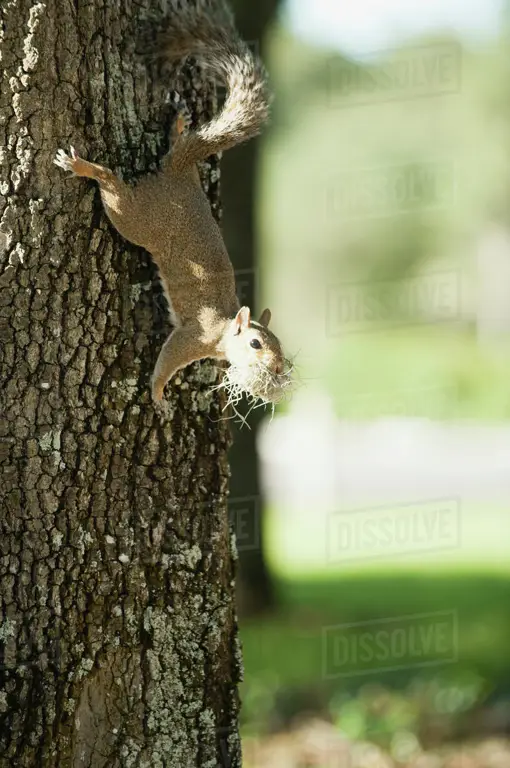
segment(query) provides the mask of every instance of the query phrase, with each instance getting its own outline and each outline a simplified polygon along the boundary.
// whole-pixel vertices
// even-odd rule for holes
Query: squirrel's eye
[[[250,342],[250,346],[255,349],[260,349],[263,347],[262,346],[259,340],[255,338],[253,338]]]

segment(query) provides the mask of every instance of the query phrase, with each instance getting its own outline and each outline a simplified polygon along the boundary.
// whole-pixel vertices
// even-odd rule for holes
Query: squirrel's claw
[[[69,171],[73,174],[75,174],[73,163],[78,157],[73,147],[70,147],[71,156],[68,155],[64,150],[60,149],[58,150],[54,159],[53,163],[65,171]]]

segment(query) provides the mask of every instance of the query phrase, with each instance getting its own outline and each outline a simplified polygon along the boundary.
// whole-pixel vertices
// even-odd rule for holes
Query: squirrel
[[[106,167],[84,160],[71,146],[69,154],[59,149],[53,163],[76,176],[89,178],[98,182],[104,208],[112,224],[123,237],[148,251],[157,266],[168,303],[173,328],[160,351],[151,381],[152,397],[155,402],[162,401],[165,384],[180,370],[195,361],[209,357],[229,361],[231,381],[254,398],[277,402],[289,382],[291,365],[285,358],[280,341],[268,328],[271,314],[268,308],[263,311],[258,321],[252,320],[250,307],[240,305],[236,295],[234,272],[222,235],[201,185],[197,164],[258,134],[269,117],[269,99],[265,69],[238,34],[233,25],[223,25],[205,11],[183,10],[171,17],[164,39],[163,56],[174,62],[190,55],[203,58],[210,69],[226,81],[227,93],[222,109],[211,121],[194,130],[186,130],[184,115],[179,114],[174,124],[171,146],[157,173],[144,177],[134,186],[127,185]]]

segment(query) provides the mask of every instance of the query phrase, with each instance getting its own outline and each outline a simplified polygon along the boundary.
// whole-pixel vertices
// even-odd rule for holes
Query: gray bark
[[[103,162],[130,180],[156,166],[167,146],[172,107],[165,99],[165,83],[153,78],[155,67],[136,56],[137,36],[147,23],[152,0],[50,0],[2,0],[0,11],[0,348],[1,376],[0,465],[0,766],[28,767],[240,766],[237,685],[240,667],[233,595],[234,556],[226,512],[228,435],[218,399],[209,392],[216,375],[211,362],[193,366],[169,389],[169,415],[163,421],[150,403],[149,378],[168,325],[149,255],[123,241],[106,220],[95,185],[66,177],[52,163],[56,149],[73,145],[90,159]],[[199,120],[210,111],[212,99],[196,70],[184,70],[178,91]],[[210,161],[203,177],[214,211],[219,211],[216,161]],[[161,1],[157,11],[162,19],[167,10]]]

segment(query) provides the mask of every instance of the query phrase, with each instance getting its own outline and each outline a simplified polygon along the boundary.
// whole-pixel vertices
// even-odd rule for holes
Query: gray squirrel
[[[205,358],[228,360],[227,379],[230,387],[266,401],[278,402],[290,381],[291,365],[285,357],[279,339],[267,328],[272,314],[266,308],[255,322],[248,307],[239,305],[236,295],[234,273],[220,229],[212,214],[208,200],[201,186],[197,164],[258,134],[268,119],[269,97],[263,65],[237,33],[233,25],[219,23],[212,12],[204,9],[174,11],[165,34],[164,56],[173,62],[189,55],[201,57],[212,71],[227,83],[227,95],[221,110],[209,123],[187,132],[183,115],[179,115],[174,126],[172,144],[159,172],[145,177],[135,186],[128,186],[109,169],[81,158],[71,146],[70,155],[59,149],[54,163],[77,176],[91,178],[98,182],[105,211],[118,232],[129,241],[146,249],[156,263],[169,305],[173,329],[161,349],[152,378],[152,398],[156,402],[162,401],[165,384],[181,369],[193,362]]]

